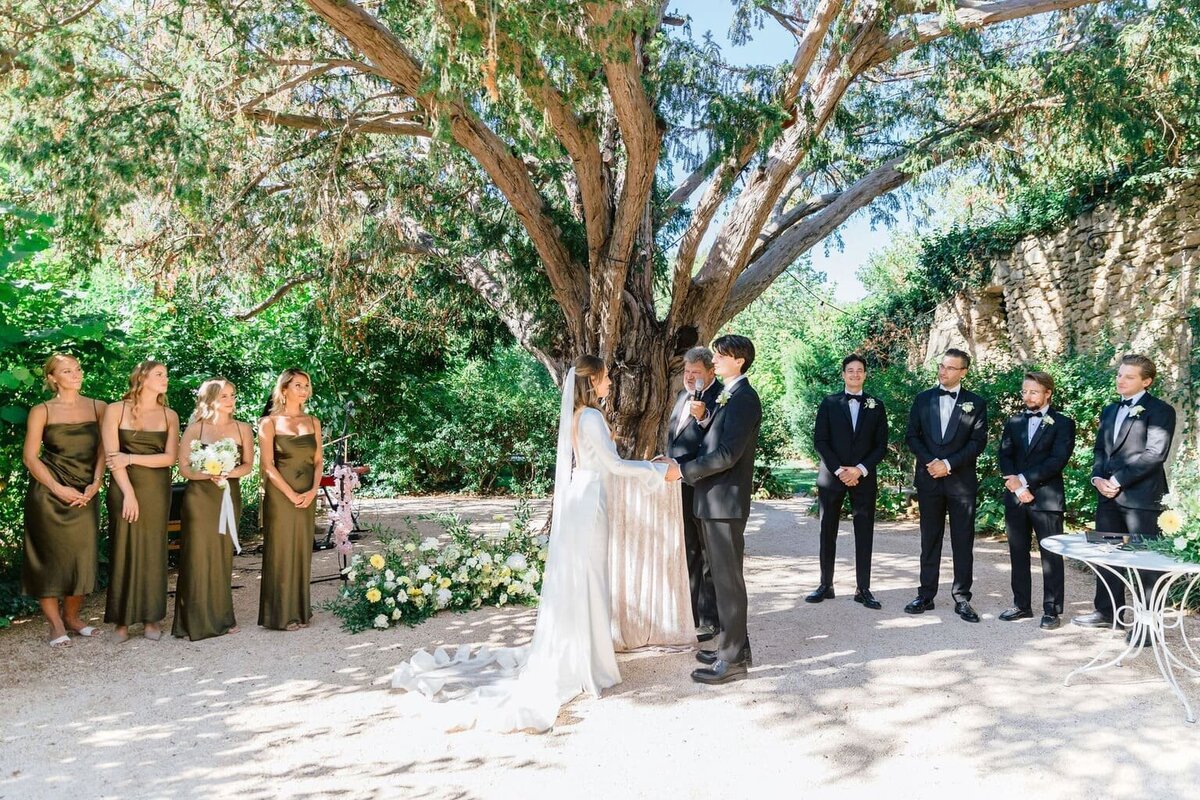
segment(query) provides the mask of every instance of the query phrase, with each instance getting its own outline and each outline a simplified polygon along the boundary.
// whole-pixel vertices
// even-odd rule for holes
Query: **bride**
[[[623,460],[618,455],[599,405],[612,384],[602,360],[589,354],[578,358],[563,383],[551,532],[537,619],[531,644],[523,648],[482,649],[473,656],[465,646],[452,658],[441,651],[432,655],[421,650],[395,671],[392,686],[426,695],[452,697],[461,716],[451,727],[481,726],[505,731],[530,729],[542,732],[552,727],[561,706],[584,691],[598,698],[602,690],[621,682],[612,640],[609,577],[609,516],[605,480],[615,476],[638,482],[647,492],[659,488],[666,479],[666,464]]]

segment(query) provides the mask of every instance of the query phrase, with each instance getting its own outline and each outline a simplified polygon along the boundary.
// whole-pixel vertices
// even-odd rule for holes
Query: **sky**
[[[753,63],[760,64],[789,61],[795,50],[795,39],[776,22],[766,19],[762,29],[754,32],[753,39],[746,45],[735,47],[729,43],[727,34],[732,18],[732,6],[728,0],[676,0],[670,7],[672,12],[690,17],[693,36],[698,40],[709,30],[720,45],[725,59],[730,63],[742,65]],[[846,301],[861,299],[866,292],[855,274],[873,252],[884,248],[894,235],[912,228],[902,219],[897,228],[889,229],[881,225],[875,230],[871,229],[868,211],[864,209],[846,221],[840,230],[844,245],[840,250],[831,242],[827,256],[825,243],[816,246],[810,253],[814,269],[825,274],[837,300]],[[708,231],[710,240],[717,230],[715,226]]]

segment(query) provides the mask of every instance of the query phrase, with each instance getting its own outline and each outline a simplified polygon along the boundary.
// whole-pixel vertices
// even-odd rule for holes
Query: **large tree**
[[[683,350],[710,338],[776,279],[864,207],[886,216],[895,209],[895,191],[946,163],[975,164],[988,152],[1022,159],[1030,125],[1068,124],[1077,102],[1061,69],[1082,53],[1102,52],[1131,30],[1144,30],[1167,3],[1136,0],[824,0],[735,2],[735,37],[749,38],[763,24],[784,26],[796,42],[790,61],[747,68],[727,64],[711,41],[694,37],[684,12],[658,0],[310,0],[306,2],[157,0],[20,2],[3,14],[0,77],[7,87],[3,158],[19,170],[12,181],[54,205],[81,257],[110,252],[167,288],[177,279],[200,280],[231,297],[231,313],[250,316],[297,284],[321,280],[340,313],[361,321],[417,281],[448,275],[469,285],[558,380],[575,354],[597,352],[616,365],[615,427],[627,451],[646,454],[658,441]]]

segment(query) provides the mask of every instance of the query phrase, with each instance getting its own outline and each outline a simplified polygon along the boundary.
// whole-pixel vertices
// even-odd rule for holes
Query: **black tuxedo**
[[[709,558],[721,627],[718,650],[720,659],[732,662],[739,660],[747,643],[747,599],[743,572],[744,530],[749,515],[753,484],[754,461],[762,413],[760,399],[744,376],[727,391],[721,390],[727,401],[717,407],[695,458],[679,464],[683,479],[694,488],[694,514],[699,521],[705,549]]]
[[[694,488],[683,482],[682,491],[685,555],[687,560],[694,624],[699,627],[719,628],[715,591],[711,571],[694,511]],[[678,394],[669,424],[665,454],[682,464],[695,458],[703,441],[706,430],[688,411],[688,404],[695,396],[685,390]],[[710,415],[716,411],[716,400],[722,385],[716,380],[700,395]],[[690,419],[680,430],[680,421],[685,415]]]
[[[1120,404],[1112,403],[1102,411],[1094,452],[1093,477],[1116,479],[1122,489],[1114,499],[1098,496],[1095,525],[1097,530],[1124,533],[1138,533],[1144,536],[1159,536],[1158,518],[1162,497],[1168,490],[1164,466],[1170,451],[1176,424],[1176,413],[1173,406],[1145,392],[1134,405],[1143,407],[1138,414],[1128,414],[1114,440],[1113,433]],[[1112,616],[1114,601],[1119,608],[1125,601],[1124,583],[1104,571],[1105,581],[1097,580],[1095,608],[1108,616]],[[1144,570],[1139,572],[1148,591],[1160,573]]]
[[[1001,474],[1022,476],[1034,498],[1030,504],[1020,503],[1015,492],[1005,491],[1004,497],[1006,530],[1012,569],[1011,582],[1015,607],[1031,610],[1030,546],[1034,534],[1040,543],[1043,538],[1063,534],[1064,500],[1063,472],[1072,455],[1075,442],[1075,422],[1051,407],[1038,426],[1032,439],[1028,437],[1029,419],[1024,413],[1015,415],[1005,422],[997,460]],[[1043,572],[1043,613],[1061,615],[1064,609],[1064,574],[1062,557],[1041,548],[1040,553]]]
[[[853,424],[850,403],[843,391],[826,397],[818,407],[813,437],[814,445],[820,456],[817,481],[820,516],[820,584],[832,587],[839,520],[846,496],[850,496],[854,528],[857,589],[870,589],[870,581],[873,531],[877,494],[877,468],[886,454],[888,431],[886,411],[881,401],[866,394],[858,405],[857,425]],[[856,467],[860,465],[868,470],[855,487],[847,487],[835,473],[842,466]]]
[[[938,387],[919,393],[911,406],[906,434],[906,443],[916,457],[915,483],[920,514],[921,560],[919,597],[930,601],[937,593],[946,517],[949,513],[954,573],[952,592],[955,601],[970,601],[973,578],[973,548],[975,533],[976,495],[979,486],[975,463],[987,444],[987,415],[985,399],[959,386],[944,435],[941,428],[940,395]],[[927,473],[926,464],[937,459],[948,461],[951,470],[949,475],[936,480]]]

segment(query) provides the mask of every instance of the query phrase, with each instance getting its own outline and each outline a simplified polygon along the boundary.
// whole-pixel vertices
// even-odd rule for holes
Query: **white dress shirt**
[[[939,407],[941,427],[941,434],[943,438],[948,427],[953,410],[957,402],[957,397],[953,398],[948,395],[939,395]],[[961,384],[953,387],[945,386],[939,383],[938,389],[952,392],[961,393]],[[945,466],[949,475],[951,470],[951,466],[948,460],[942,458],[942,462]]]
[[[1029,416],[1027,420],[1027,444],[1032,441],[1049,410],[1050,404],[1048,403],[1037,411],[1043,415],[1043,417]],[[1019,474],[1018,477],[1021,482],[1021,490],[1028,489],[1028,482],[1023,474]]]
[[[856,432],[857,428],[858,420],[861,409],[861,402],[856,400],[850,400],[848,403],[852,425],[852,431]],[[868,473],[868,469],[861,463],[854,466],[861,472],[861,477],[865,477]],[[839,467],[834,474],[839,475],[843,471],[843,467]],[[851,394],[850,390],[844,386],[844,394]],[[865,394],[861,390],[855,394]]]

